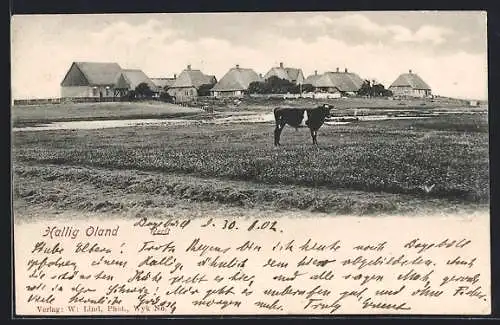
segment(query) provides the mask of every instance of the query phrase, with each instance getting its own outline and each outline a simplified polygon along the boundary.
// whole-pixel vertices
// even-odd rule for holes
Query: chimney
[[[409,74],[413,73],[412,72],[411,68],[409,71]]]
[[[337,67],[336,70],[336,72],[339,72],[339,67]]]
[[[175,73],[173,77],[175,80],[177,76]]]
[[[345,73],[349,72],[348,71],[347,67],[346,69],[345,67]]]
[[[317,75],[318,73],[317,69],[316,71],[315,69],[314,74]]]
[[[187,66],[187,70],[191,70],[191,66],[189,63]]]
[[[239,64],[237,64],[235,65],[236,69],[239,69],[240,68]]]
[[[283,68],[284,67],[283,62],[280,62],[280,68]]]

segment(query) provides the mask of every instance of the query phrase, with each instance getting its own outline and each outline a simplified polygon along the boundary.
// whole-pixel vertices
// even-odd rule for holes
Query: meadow
[[[192,116],[204,113],[202,109],[189,108],[167,103],[157,102],[107,102],[105,103],[70,103],[14,106],[11,111],[12,124],[14,127],[47,123],[61,121],[78,121],[95,120],[130,119],[153,118],[172,118]]]
[[[20,204],[37,205],[58,209],[122,212],[134,208],[158,208],[193,202],[206,202],[217,205],[286,210],[299,210],[337,214],[379,214],[487,209],[489,201],[488,115],[484,112],[473,114],[453,114],[434,116],[430,118],[358,122],[342,125],[325,125],[319,130],[318,146],[313,146],[307,129],[284,128],[281,147],[273,147],[273,123],[204,124],[137,127],[93,130],[71,130],[16,132],[13,138],[14,200]]]
[[[335,114],[350,114],[355,110],[369,114],[378,114],[382,111],[398,109],[402,110],[410,109],[416,112],[440,109],[455,108],[463,108],[465,103],[441,99],[432,101],[419,99],[409,100],[391,100],[375,98],[368,99],[364,98],[334,99],[326,100],[302,99],[286,100],[278,98],[245,98],[242,105],[234,105],[232,100],[216,100],[208,99],[201,99],[187,107],[157,101],[143,102],[68,103],[31,105],[15,105],[11,111],[12,123],[14,127],[42,124],[52,122],[102,120],[145,119],[172,118],[204,118],[208,116],[200,107],[205,106],[211,106],[219,113],[246,114],[258,112],[271,112],[275,106],[308,106],[313,107],[317,105],[326,103],[335,106]],[[467,108],[474,111],[476,108]]]

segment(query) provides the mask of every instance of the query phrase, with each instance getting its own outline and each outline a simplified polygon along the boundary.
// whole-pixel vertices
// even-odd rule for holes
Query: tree
[[[202,84],[198,89],[198,96],[208,96],[210,95],[210,91],[213,87],[215,85],[211,84]]]
[[[122,100],[129,101],[134,101],[136,98],[136,94],[134,90],[130,90],[129,92],[122,96]]]
[[[160,93],[159,100],[164,102],[168,102],[172,103],[173,101],[173,97],[169,95],[167,91],[164,91]]]
[[[248,92],[251,94],[265,94],[269,93],[270,90],[267,83],[263,82],[256,81],[250,83],[248,88]]]
[[[365,80],[362,86],[358,92],[359,96],[380,97],[388,97],[392,96],[392,91],[385,89],[384,85],[373,80],[374,81]]]
[[[275,76],[273,76],[262,82],[253,82],[249,85],[248,92],[258,94],[275,94],[296,93],[300,93],[300,86],[296,85],[289,81]]]
[[[378,83],[372,85],[372,95],[375,97],[383,96],[384,90],[385,92],[385,88],[382,84]]]
[[[269,85],[271,93],[276,94],[293,93],[297,92],[296,85],[289,81],[285,79],[282,79],[276,76],[272,76],[265,81]]]
[[[150,98],[153,96],[153,92],[147,83],[143,82],[144,83],[140,83],[135,89],[135,93],[136,97],[143,98]]]
[[[393,92],[391,91],[392,90],[386,89],[384,93],[384,96],[387,97],[391,97],[393,96]]]
[[[374,83],[372,87],[372,95],[376,97],[391,97],[393,92],[387,89],[386,89],[384,85],[380,83]]]
[[[314,92],[315,89],[313,85],[311,84],[303,84],[302,87],[302,92],[306,93],[313,92]]]
[[[371,82],[368,80],[364,80],[364,81],[359,91],[358,90],[358,95],[363,96],[367,96],[371,97],[372,95],[372,89]]]

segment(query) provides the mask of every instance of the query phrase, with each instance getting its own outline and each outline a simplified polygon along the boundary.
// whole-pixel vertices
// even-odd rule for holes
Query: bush
[[[314,92],[315,89],[313,85],[311,84],[306,84],[302,85],[302,92],[305,93]]]
[[[137,98],[148,99],[152,98],[154,93],[151,89],[147,83],[140,83],[135,89],[135,97]]]
[[[300,87],[287,80],[278,78],[274,75],[263,82],[253,82],[249,85],[248,92],[251,94],[277,94],[296,93],[300,93]]]
[[[251,83],[250,82],[248,89],[248,93],[253,94],[265,94],[270,93],[270,90],[267,83],[263,82],[256,81]]]
[[[375,81],[371,82],[369,80],[365,80],[362,86],[358,92],[358,95],[362,96],[377,97],[391,97],[392,95],[392,91],[385,89],[384,85],[383,85],[379,83],[375,83]]]
[[[164,102],[173,103],[174,100],[173,97],[168,94],[167,91],[162,92],[159,96],[159,100]]]
[[[213,88],[214,84],[202,84],[198,89],[198,96],[210,96],[210,90]]]
[[[126,95],[122,96],[122,100],[125,101],[135,101],[136,99],[136,92],[134,90],[130,90]]]

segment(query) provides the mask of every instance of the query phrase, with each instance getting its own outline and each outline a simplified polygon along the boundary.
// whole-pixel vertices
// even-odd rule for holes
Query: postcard
[[[338,12],[268,12],[52,15],[15,15],[11,18],[12,106],[12,167],[15,315],[45,317],[72,316],[287,315],[486,315],[491,313],[488,93],[486,11],[445,11]]]

